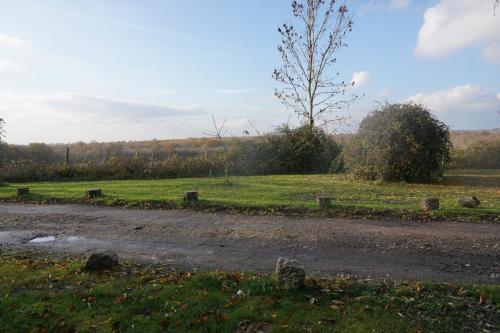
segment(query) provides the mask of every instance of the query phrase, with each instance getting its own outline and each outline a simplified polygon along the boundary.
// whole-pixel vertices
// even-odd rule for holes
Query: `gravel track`
[[[107,248],[115,250],[122,257],[136,261],[162,263],[181,269],[224,270],[256,272],[271,272],[277,258],[281,256],[300,260],[305,266],[308,273],[320,276],[350,274],[365,278],[382,278],[456,282],[471,282],[500,284],[500,224],[487,224],[456,222],[420,222],[389,220],[385,221],[373,220],[247,216],[219,214],[207,214],[185,210],[146,210],[74,205],[25,205],[0,203],[0,249],[15,251],[31,250],[58,255],[78,256],[92,248]],[[56,236],[56,241],[35,243],[30,241],[35,237]]]

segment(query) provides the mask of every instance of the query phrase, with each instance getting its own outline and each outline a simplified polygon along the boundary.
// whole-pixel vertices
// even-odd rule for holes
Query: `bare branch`
[[[222,144],[224,151],[225,170],[225,174],[226,182],[229,182],[229,170],[228,166],[229,152],[229,143],[224,138],[228,131],[224,129],[227,119],[227,117],[225,118],[220,126],[217,123],[213,114],[212,115],[212,120],[215,131],[216,132],[208,133],[204,133],[205,135],[215,137]]]
[[[275,94],[287,108],[295,112],[313,125],[316,118],[339,110],[339,105],[344,105],[357,99],[356,95],[338,102],[332,102],[337,98],[344,95],[349,85],[344,82],[338,82],[339,73],[332,72],[331,68],[336,62],[336,53],[347,45],[344,41],[345,37],[352,29],[352,21],[346,5],[338,5],[336,0],[293,0],[292,5],[292,13],[298,25],[304,28],[300,31],[290,24],[283,24],[278,30],[281,35],[281,44],[278,49],[282,59],[282,66],[274,71],[273,78],[283,86],[283,90],[275,89]]]

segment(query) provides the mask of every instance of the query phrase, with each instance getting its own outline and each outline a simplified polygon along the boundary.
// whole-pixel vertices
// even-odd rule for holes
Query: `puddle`
[[[64,237],[63,240],[69,242],[79,242],[86,241],[87,239],[87,238],[79,236],[67,236],[69,237]]]
[[[56,237],[54,236],[46,236],[42,237],[37,237],[30,240],[29,243],[43,243],[56,241]]]
[[[83,242],[87,240],[87,238],[79,236],[55,237],[57,236],[50,235],[50,236],[37,237],[30,240],[29,243],[46,243],[58,241],[65,242]]]

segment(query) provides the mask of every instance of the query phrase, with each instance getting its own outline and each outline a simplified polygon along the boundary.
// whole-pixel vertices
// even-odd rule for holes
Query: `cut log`
[[[97,188],[93,189],[87,189],[86,192],[86,196],[91,199],[102,195],[102,190],[100,188]]]
[[[189,191],[184,193],[184,201],[191,202],[198,201],[198,192],[196,191]]]
[[[440,200],[437,198],[426,198],[421,201],[421,209],[424,211],[436,210],[439,209],[440,204]]]
[[[320,209],[327,209],[331,207],[331,197],[325,196],[319,196],[321,197],[317,197],[317,202],[319,206]]]

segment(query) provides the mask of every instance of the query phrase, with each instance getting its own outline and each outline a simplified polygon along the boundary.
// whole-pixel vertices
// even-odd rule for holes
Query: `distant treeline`
[[[72,163],[87,162],[103,162],[115,157],[139,157],[162,161],[174,157],[195,157],[215,154],[223,149],[222,144],[215,138],[208,137],[204,138],[193,138],[169,140],[159,140],[100,143],[96,142],[86,143],[81,142],[69,144],[52,144],[34,143],[27,145],[3,145],[1,153],[5,162],[30,160],[40,162],[57,163],[66,161],[66,149],[69,148],[69,158]],[[451,139],[454,149],[458,151],[465,151],[471,146],[487,146],[500,140],[500,129],[490,131],[459,131],[451,132]],[[226,138],[231,143],[258,141],[258,137],[242,137],[238,138]],[[331,135],[331,139],[341,144],[350,138],[349,134]]]
[[[215,138],[195,138],[193,139],[171,140],[158,140],[144,141],[122,142],[98,143],[97,142],[87,143],[80,142],[71,144],[54,144],[32,143],[28,145],[13,145],[11,144],[2,146],[3,160],[8,161],[33,160],[33,161],[54,163],[61,162],[66,162],[66,156],[69,152],[69,160],[76,163],[93,161],[98,162],[106,161],[114,157],[143,157],[152,158],[157,161],[161,161],[175,156],[182,157],[194,157],[220,150],[222,146]]]
[[[229,138],[222,142],[210,138],[163,141],[104,143],[61,145],[31,144],[26,146],[6,145],[2,147],[3,160],[0,169],[0,179],[11,182],[69,180],[134,179],[146,179],[213,176],[223,175],[227,158],[230,175],[249,175],[311,173],[328,173],[333,160],[340,154],[340,148],[332,137],[327,135],[320,129],[309,130],[305,127],[293,128],[282,126],[272,133],[257,137]]]
[[[2,144],[0,154],[0,179],[11,182],[65,180],[136,179],[214,176],[224,174],[225,156],[224,144],[213,138],[195,138],[178,140],[156,140],[137,142],[55,144],[51,145],[35,143],[28,145],[18,145]],[[350,135],[328,135],[319,129],[311,136],[301,127],[293,129],[283,125],[272,133],[256,137],[227,138],[227,157],[231,175],[254,175],[273,174],[342,172],[342,164],[338,157],[344,144],[349,141]],[[500,169],[500,132],[474,132],[452,132],[452,142],[457,142],[452,152],[452,159],[448,168],[457,169]]]
[[[493,141],[478,141],[465,148],[459,149],[454,149],[452,152],[452,158],[448,168],[457,169],[500,169],[500,138]]]

